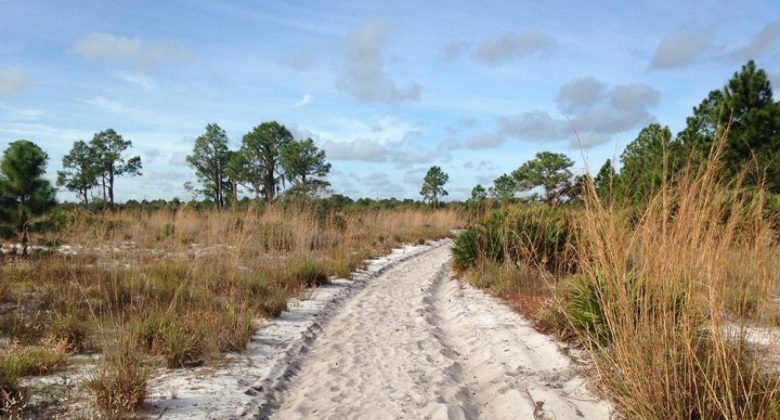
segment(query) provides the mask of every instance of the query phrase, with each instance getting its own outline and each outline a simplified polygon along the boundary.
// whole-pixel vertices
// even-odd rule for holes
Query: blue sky
[[[94,132],[112,127],[132,141],[144,164],[143,176],[117,180],[117,199],[190,198],[181,185],[195,177],[183,160],[207,123],[218,122],[237,148],[242,135],[263,121],[280,120],[299,138],[312,137],[326,151],[334,167],[329,179],[335,191],[355,197],[417,197],[424,170],[437,164],[450,174],[450,198],[465,198],[476,183],[486,185],[543,150],[566,153],[576,161],[576,172],[585,170],[585,157],[594,171],[608,158],[616,157],[644,125],[657,121],[679,131],[693,108],[713,89],[718,88],[751,57],[770,74],[775,86],[780,86],[780,5],[775,1],[546,1],[424,1],[375,2],[341,1],[44,1],[0,0],[0,148],[17,139],[33,140],[51,155],[48,176],[53,180],[63,156],[77,139],[89,140]],[[73,200],[72,194],[61,192],[60,199]]]

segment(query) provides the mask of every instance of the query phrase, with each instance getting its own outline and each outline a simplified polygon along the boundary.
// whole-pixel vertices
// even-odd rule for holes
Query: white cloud
[[[683,29],[676,32],[666,35],[659,43],[650,67],[654,69],[672,69],[684,67],[693,63],[707,53],[713,50],[712,41],[714,35],[711,31],[697,32]]]
[[[312,95],[306,94],[300,99],[300,100],[293,104],[294,107],[302,107],[307,105],[311,103],[314,99]]]
[[[353,141],[335,141],[329,140],[325,141],[322,147],[325,151],[328,159],[337,160],[355,160],[377,162],[387,161],[388,150],[384,146],[379,144],[372,140],[364,138],[359,138]]]
[[[40,110],[36,109],[25,109],[13,107],[3,103],[0,103],[0,115],[5,114],[10,120],[15,121],[34,121],[40,119],[44,113]]]
[[[155,70],[164,62],[174,62],[181,61],[186,55],[184,51],[176,46],[164,43],[147,44],[139,37],[128,37],[105,33],[94,33],[77,40],[70,50],[88,60],[100,61],[114,66],[127,65],[147,71]]]
[[[533,31],[526,31],[518,34],[507,33],[498,37],[484,40],[478,47],[476,53],[476,58],[490,64],[495,64],[509,59],[526,57],[534,54],[547,55],[555,51],[557,47],[557,41],[552,37],[548,35]]]
[[[498,117],[499,128],[495,133],[477,133],[466,141],[466,148],[494,148],[512,138],[524,141],[545,142],[569,139],[569,146],[575,148],[595,146],[609,141],[612,135],[634,129],[656,120],[648,109],[658,104],[660,93],[655,89],[643,83],[636,83],[607,87],[604,83],[593,78],[581,78],[570,81],[562,87],[557,97],[559,109],[565,116],[564,118],[553,117],[548,111],[539,110]]]
[[[383,69],[389,24],[373,22],[364,24],[356,31],[350,34],[347,38],[343,68],[336,82],[336,88],[341,92],[347,93],[364,102],[382,102],[392,104],[419,100],[422,88],[417,82],[403,88],[396,86],[395,82],[386,75]]]
[[[0,69],[0,95],[8,95],[16,93],[26,88],[28,84],[28,77],[23,71],[13,68],[6,69]]]
[[[466,141],[465,146],[470,149],[488,149],[497,147],[506,141],[506,136],[500,133],[477,133],[470,136]]]
[[[574,79],[564,85],[560,90],[556,99],[559,107],[568,112],[572,112],[583,107],[589,106],[599,101],[603,96],[605,89],[604,84],[598,80],[592,77]]]
[[[151,123],[172,124],[171,120],[164,117],[157,113],[148,110],[127,106],[117,101],[101,96],[96,96],[88,99],[81,99],[78,101],[88,104],[105,111],[127,118],[137,121],[147,123]]]
[[[124,71],[119,71],[116,75],[119,79],[142,88],[143,89],[149,91],[154,89],[155,85],[154,79],[147,75],[137,73],[133,73]]]
[[[508,116],[499,117],[498,121],[500,128],[500,132],[507,136],[520,138],[532,141],[549,141],[559,140],[566,137],[570,130],[566,121],[561,119],[554,118],[546,111],[537,110]]]
[[[767,52],[780,41],[780,21],[775,21],[766,25],[756,33],[747,44],[733,51],[729,54],[730,58],[735,61],[745,61],[750,59],[754,59],[761,56]]]
[[[610,103],[615,109],[633,111],[643,111],[652,106],[657,105],[660,98],[659,91],[644,83],[632,83],[634,84],[619,85],[614,87],[610,92]]]
[[[72,51],[88,59],[102,60],[114,64],[119,64],[123,62],[137,57],[142,51],[143,42],[140,37],[134,37],[132,38],[105,33],[93,33],[76,41],[73,46]]]
[[[415,185],[421,185],[424,177],[427,170],[426,168],[418,168],[416,169],[412,169],[405,171],[403,181],[408,184]]]

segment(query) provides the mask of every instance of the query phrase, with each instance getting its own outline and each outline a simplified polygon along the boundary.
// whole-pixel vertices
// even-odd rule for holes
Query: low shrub
[[[118,417],[125,413],[134,411],[143,404],[147,394],[147,381],[149,377],[149,370],[145,367],[139,351],[128,339],[120,339],[104,352],[104,360],[100,371],[86,384],[94,397],[98,407],[103,410],[112,417]]]
[[[47,338],[38,346],[21,345],[16,341],[0,352],[0,415],[4,414],[5,409],[11,410],[24,401],[25,395],[24,390],[20,388],[19,383],[22,378],[26,376],[46,374],[61,368],[65,365],[66,349],[66,343],[52,338]]]

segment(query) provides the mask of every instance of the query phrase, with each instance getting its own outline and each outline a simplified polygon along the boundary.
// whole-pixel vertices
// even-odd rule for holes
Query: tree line
[[[325,152],[317,147],[312,139],[295,140],[290,132],[284,125],[273,121],[261,123],[243,136],[239,150],[230,150],[228,138],[225,131],[216,123],[207,125],[205,133],[197,138],[192,154],[186,157],[186,161],[195,170],[200,188],[188,184],[184,185],[187,190],[203,194],[221,208],[238,200],[239,189],[246,189],[258,200],[263,199],[267,202],[273,201],[277,194],[283,191],[291,195],[314,196],[324,191],[330,184],[323,178],[330,172],[331,164],[327,162]]]
[[[559,203],[579,199],[583,192],[586,181],[592,181],[600,198],[625,197],[635,203],[653,195],[667,179],[682,169],[689,162],[700,162],[706,159],[715,143],[725,137],[720,162],[725,179],[740,179],[749,187],[763,186],[771,194],[780,194],[780,102],[773,99],[772,88],[767,74],[750,60],[720,89],[711,91],[686,120],[686,127],[673,137],[670,128],[654,122],[643,128],[634,140],[627,145],[621,155],[619,170],[609,158],[591,180],[589,175],[574,176],[571,169],[575,163],[563,153],[541,152],[511,173],[499,175],[488,189],[479,184],[473,188],[470,201],[479,202],[492,198],[497,201],[513,201],[518,194],[525,194],[525,200]]]

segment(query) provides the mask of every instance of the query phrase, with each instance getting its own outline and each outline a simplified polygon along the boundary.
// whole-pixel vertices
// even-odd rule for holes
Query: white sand
[[[450,278],[449,246],[436,248],[406,262],[397,265],[369,283],[367,287],[346,303],[325,327],[277,398],[280,408],[260,413],[278,419],[318,418],[339,419],[356,418],[385,419],[438,419],[483,418],[487,419],[570,418],[610,418],[610,405],[589,393],[570,360],[559,351],[557,344],[548,337],[537,332],[526,321],[500,302],[469,286],[463,286]]]
[[[222,367],[169,371],[152,381],[150,398],[154,407],[147,415],[164,418],[182,418],[369,419],[443,419],[610,418],[611,405],[592,396],[574,364],[559,351],[563,346],[534,330],[529,323],[502,303],[480,291],[451,279],[449,239],[429,245],[403,248],[376,262],[353,282],[341,280],[313,291],[312,299],[299,302],[280,317],[257,331],[246,355],[236,356]]]
[[[260,417],[260,413],[273,406],[275,391],[286,381],[300,356],[312,343],[330,317],[339,310],[343,303],[370,281],[391,267],[436,247],[447,246],[448,240],[417,246],[408,246],[394,250],[388,256],[369,261],[367,269],[353,274],[354,281],[340,279],[322,287],[311,289],[306,300],[291,299],[289,307],[279,318],[266,322],[261,320],[245,354],[228,355],[223,365],[189,369],[161,369],[149,382],[149,406],[142,415],[152,418],[181,419],[219,419],[241,417]]]

